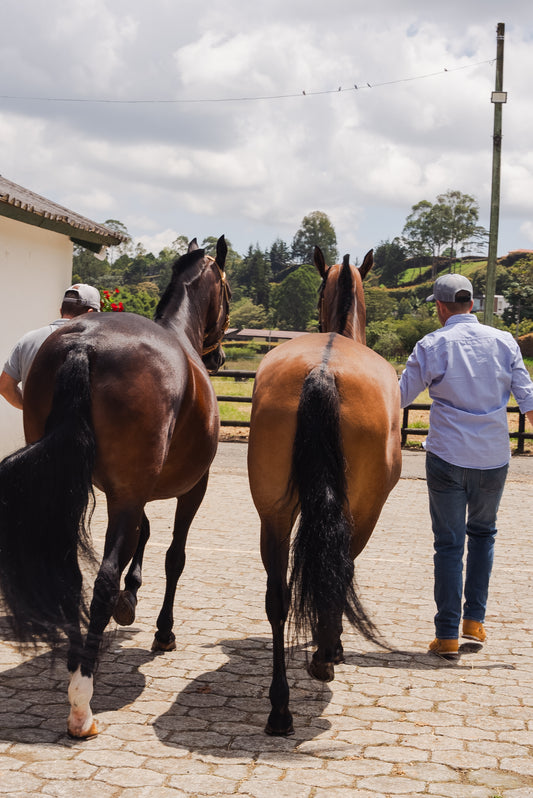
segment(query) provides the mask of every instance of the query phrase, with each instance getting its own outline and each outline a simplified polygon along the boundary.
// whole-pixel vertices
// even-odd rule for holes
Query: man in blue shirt
[[[467,547],[462,636],[483,644],[486,638],[484,623],[496,530],[496,517],[506,478],[510,456],[510,447],[506,408],[511,392],[529,422],[533,424],[533,384],[526,369],[518,346],[511,334],[482,324],[472,315],[473,291],[470,281],[460,274],[447,274],[436,279],[433,293],[426,301],[435,301],[441,328],[427,335],[417,343],[400,378],[402,408],[408,405],[427,387],[432,398],[429,433],[426,440],[426,473],[434,541],[434,593],[437,610],[435,617],[436,636],[428,650],[447,657],[458,657],[458,642],[463,596],[463,557],[466,538]]]

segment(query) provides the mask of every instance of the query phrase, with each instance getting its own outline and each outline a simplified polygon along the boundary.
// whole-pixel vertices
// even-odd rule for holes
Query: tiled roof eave
[[[127,240],[127,237],[76,213],[68,210],[5,179],[0,176],[0,215],[16,219],[20,221],[56,231],[66,235],[74,235],[77,239],[105,245],[115,245]]]

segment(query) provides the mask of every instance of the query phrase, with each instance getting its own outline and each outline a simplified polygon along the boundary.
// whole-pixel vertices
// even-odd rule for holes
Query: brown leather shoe
[[[436,638],[429,644],[429,651],[448,659],[454,659],[458,657],[458,639],[442,639]]]
[[[481,643],[485,642],[486,638],[486,633],[483,624],[480,622],[468,619],[464,619],[463,622],[462,633],[462,637]]]

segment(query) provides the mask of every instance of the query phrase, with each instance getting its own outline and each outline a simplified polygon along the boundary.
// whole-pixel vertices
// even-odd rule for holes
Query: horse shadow
[[[155,720],[153,726],[155,732],[164,745],[197,753],[229,757],[245,756],[258,751],[292,751],[303,742],[311,740],[331,728],[330,722],[320,716],[330,701],[333,694],[328,686],[311,678],[306,671],[307,652],[302,647],[294,647],[288,652],[287,675],[291,691],[291,708],[294,718],[295,734],[289,737],[268,736],[264,730],[270,710],[269,689],[272,676],[272,644],[269,638],[248,637],[239,639],[226,639],[216,644],[228,658],[227,662],[215,669],[199,675],[177,694],[173,703],[166,712]]]
[[[69,712],[68,696],[67,642],[53,652],[47,649],[43,654],[40,647],[20,648],[21,653],[28,658],[21,663],[0,673],[0,742],[44,744],[49,743],[72,747],[80,742],[67,736],[66,719]],[[94,714],[117,711],[134,702],[142,693],[146,685],[146,678],[140,669],[144,664],[153,659],[153,653],[142,648],[120,647],[121,643],[135,637],[136,630],[119,630],[107,632],[98,670],[95,675],[95,690],[91,704]],[[1,639],[8,643],[10,636],[1,623]]]

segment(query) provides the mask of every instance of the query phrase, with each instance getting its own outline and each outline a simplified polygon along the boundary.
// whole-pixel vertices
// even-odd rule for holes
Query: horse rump
[[[62,632],[79,629],[80,622],[89,616],[83,596],[83,579],[79,560],[94,562],[94,555],[88,532],[88,524],[94,503],[92,477],[96,448],[90,417],[89,359],[84,349],[72,349],[56,374],[52,408],[47,420],[43,437],[8,456],[0,464],[0,595],[14,639],[21,643],[42,640],[54,646],[62,640]]]
[[[291,572],[289,586],[291,596],[289,622],[296,638],[311,637],[315,643],[321,629],[330,628],[332,635],[340,634],[342,614],[365,638],[379,643],[378,631],[364,609],[357,594],[354,578],[354,564],[350,554],[352,527],[347,498],[346,469],[340,423],[340,400],[334,374],[324,364],[313,369],[303,383],[297,415],[297,424],[292,457],[291,487],[299,498],[300,515],[292,546]]]

